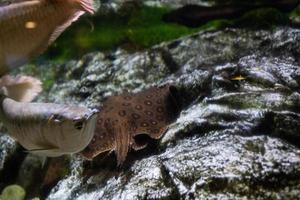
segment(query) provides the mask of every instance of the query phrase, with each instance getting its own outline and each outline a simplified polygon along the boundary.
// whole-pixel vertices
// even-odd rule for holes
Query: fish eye
[[[83,128],[83,122],[81,121],[79,121],[74,124],[75,129],[80,130]]]
[[[57,114],[53,114],[50,118],[49,120],[53,120],[55,122],[62,122],[64,118],[62,115]]]

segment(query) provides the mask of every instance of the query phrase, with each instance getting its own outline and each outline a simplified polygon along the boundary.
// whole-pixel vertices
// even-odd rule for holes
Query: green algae
[[[114,12],[101,14],[101,13],[93,17],[87,16],[71,27],[55,42],[44,55],[43,57],[47,59],[64,60],[79,57],[88,52],[95,51],[108,51],[113,50],[119,47],[123,47],[127,50],[134,51],[148,48],[159,43],[176,39],[182,36],[191,34],[210,28],[217,27],[221,24],[217,21],[212,21],[198,28],[189,28],[181,25],[163,22],[162,16],[171,10],[169,8],[159,7],[142,6],[142,7],[126,13]]]
[[[296,17],[300,17],[300,5],[296,7],[290,14],[291,17],[294,17],[292,16]]]
[[[293,23],[298,24],[300,24],[300,5],[294,9],[289,15],[289,16]]]
[[[6,187],[5,187],[2,192],[0,196],[0,200],[24,200],[25,198],[26,193],[24,189],[21,187],[17,185],[10,185]]]
[[[213,20],[197,28],[191,28],[177,24],[164,22],[162,18],[164,14],[168,13],[171,9],[164,7],[158,7],[142,6],[130,12],[110,12],[97,15],[93,17],[89,16],[84,17],[65,32],[49,49],[44,55],[44,58],[64,61],[73,58],[77,58],[88,52],[95,51],[110,51],[121,47],[127,50],[132,51],[146,49],[159,43],[176,39],[183,36],[188,35],[204,30],[222,28],[230,26],[239,27],[264,28],[265,29],[272,28],[277,25],[284,25],[289,23],[288,15],[273,8],[265,8],[253,10],[248,12],[238,19],[232,20]]]

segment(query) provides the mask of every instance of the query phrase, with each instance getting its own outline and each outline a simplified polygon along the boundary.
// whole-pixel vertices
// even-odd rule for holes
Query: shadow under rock
[[[292,112],[278,112],[268,111],[266,112],[265,112],[263,117],[261,121],[253,128],[252,132],[258,134],[270,135],[276,137],[278,137],[282,139],[287,141],[287,142],[296,146],[300,149],[300,132],[299,134],[300,126],[300,115]]]

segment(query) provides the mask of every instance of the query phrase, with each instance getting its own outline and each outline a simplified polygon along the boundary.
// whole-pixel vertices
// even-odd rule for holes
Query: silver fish
[[[23,0],[14,2],[8,5],[0,6],[0,77],[9,72],[11,69],[22,65],[32,58],[40,54],[52,43],[53,43],[62,32],[82,15],[86,12],[90,13],[94,13],[93,0]]]
[[[2,95],[0,102],[0,119],[8,130],[10,136],[17,140],[24,148],[31,152],[46,156],[53,157],[80,152],[87,146],[93,137],[96,121],[98,111],[76,106],[71,106],[48,103],[34,103],[18,102]]]

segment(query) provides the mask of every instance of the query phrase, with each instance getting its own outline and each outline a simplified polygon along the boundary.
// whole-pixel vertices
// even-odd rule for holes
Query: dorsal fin
[[[82,10],[83,11],[87,12],[91,14],[94,14],[95,10],[93,4],[93,0],[70,0],[72,1],[76,1],[74,2],[78,3]]]
[[[40,80],[29,76],[24,76],[18,75],[20,76],[13,77],[9,75],[5,75],[7,76],[3,76],[0,80],[0,87],[4,95],[8,97],[17,101],[24,102],[29,102],[33,100],[42,90],[42,84]]]
[[[64,23],[57,27],[51,35],[49,39],[48,43],[46,47],[42,47],[40,51],[43,52],[47,47],[48,46],[54,42],[61,34],[65,30],[74,22],[81,16],[86,12],[93,14],[95,11],[93,5],[93,1],[91,0],[68,0],[71,4],[72,3],[76,4],[79,9],[70,16]],[[68,1],[67,0],[63,0],[66,1]],[[51,0],[47,0],[49,1]],[[59,0],[55,0],[57,1]]]
[[[46,50],[45,49],[55,41],[64,31],[65,30],[75,21],[82,15],[85,13],[82,11],[78,11],[75,13],[64,23],[56,28],[51,35],[47,44],[44,48],[43,46],[40,51],[42,52]]]

